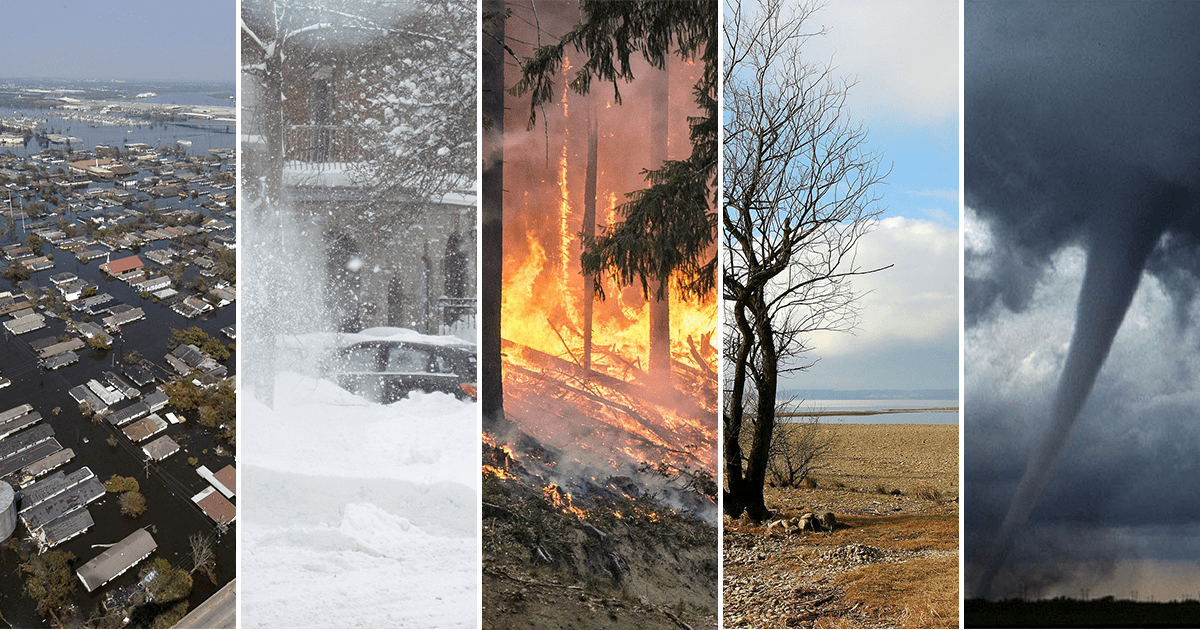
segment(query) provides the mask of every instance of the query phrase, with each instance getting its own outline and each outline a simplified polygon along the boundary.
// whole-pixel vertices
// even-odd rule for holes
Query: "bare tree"
[[[773,420],[775,424],[772,443],[768,459],[768,475],[772,484],[783,487],[795,486],[810,478],[813,472],[823,469],[822,463],[830,451],[832,443],[828,435],[821,432],[818,416],[800,416],[784,421],[778,413]]]
[[[726,331],[729,401],[724,419],[725,512],[737,517],[744,511],[757,520],[767,516],[763,493],[774,429],[779,375],[811,368],[809,337],[815,331],[848,331],[858,325],[859,315],[851,277],[880,270],[864,270],[854,262],[857,241],[870,230],[882,209],[875,188],[887,174],[879,169],[880,156],[868,150],[866,130],[850,119],[845,104],[852,82],[835,77],[831,66],[804,57],[803,44],[826,31],[805,26],[820,6],[809,2],[785,12],[783,0],[769,0],[745,8],[738,0],[727,0],[725,23],[724,105],[725,109],[723,244],[727,253],[723,269],[723,296],[731,328]],[[746,394],[752,390],[757,400],[748,453],[743,453],[740,437],[744,426]]]
[[[776,414],[769,420],[773,423],[771,444],[768,452],[767,475],[769,484],[778,487],[794,487],[810,477],[812,473],[823,468],[823,463],[830,452],[832,445],[831,437],[821,431],[820,417],[812,414],[805,414],[800,411],[802,402],[794,399],[776,404]],[[743,399],[743,421],[739,438],[744,470],[748,466],[744,456],[751,450],[750,445],[757,432],[757,395],[752,389]]]
[[[194,532],[189,538],[193,562],[192,574],[198,571],[205,573],[215,586],[216,582],[215,572],[216,562],[212,536],[201,532]]]

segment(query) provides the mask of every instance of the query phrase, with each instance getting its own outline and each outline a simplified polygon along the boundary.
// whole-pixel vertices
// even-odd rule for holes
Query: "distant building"
[[[170,277],[165,276],[159,276],[134,282],[130,285],[135,291],[142,292],[151,292],[160,290],[169,287],[171,283]]]
[[[213,310],[213,306],[205,301],[193,296],[188,296],[172,305],[171,309],[188,318],[194,318],[208,311]]]
[[[163,436],[143,447],[143,452],[149,457],[156,461],[160,461],[177,452],[180,448],[178,444],[168,436]]]

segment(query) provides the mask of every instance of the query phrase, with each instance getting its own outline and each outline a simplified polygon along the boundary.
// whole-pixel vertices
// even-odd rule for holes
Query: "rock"
[[[831,512],[826,512],[819,516],[818,520],[821,526],[824,531],[833,531],[836,527],[836,520],[835,515]]]

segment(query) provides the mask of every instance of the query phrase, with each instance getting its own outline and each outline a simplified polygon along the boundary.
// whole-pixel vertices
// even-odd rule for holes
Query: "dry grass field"
[[[813,477],[817,487],[767,488],[767,504],[780,517],[793,517],[808,512],[834,512],[840,525],[832,532],[785,533],[762,524],[725,519],[723,611],[725,627],[957,627],[959,616],[958,593],[958,425],[832,424],[819,429],[830,439],[831,451]]]

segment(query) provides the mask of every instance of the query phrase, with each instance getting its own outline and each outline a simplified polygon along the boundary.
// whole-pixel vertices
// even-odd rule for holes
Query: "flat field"
[[[788,533],[744,520],[725,519],[723,605],[724,627],[957,627],[959,618],[958,591],[958,425],[834,424],[820,426],[821,434],[829,439],[830,451],[813,477],[817,487],[767,487],[767,506],[781,518],[799,516],[806,512],[834,512],[840,525],[832,532]]]

